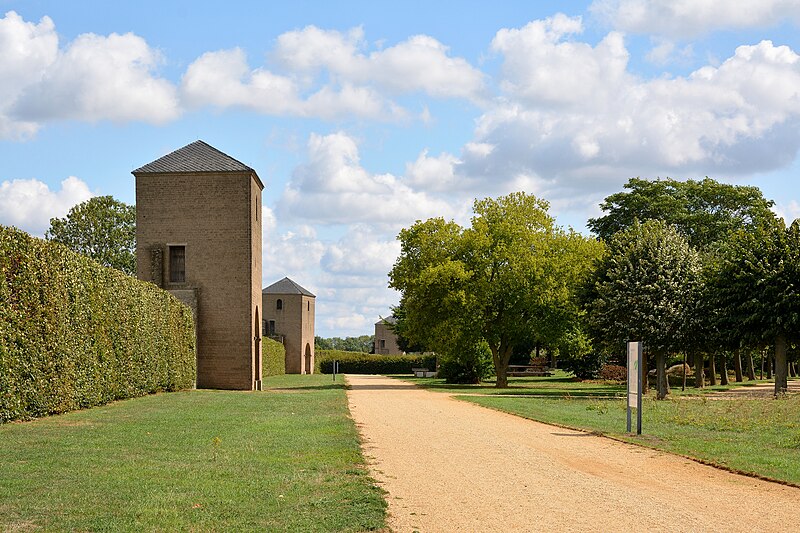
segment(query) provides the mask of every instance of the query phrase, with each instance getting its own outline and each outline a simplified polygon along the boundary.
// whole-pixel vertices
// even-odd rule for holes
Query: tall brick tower
[[[263,289],[264,334],[282,340],[285,350],[285,370],[287,374],[312,374],[314,369],[315,295],[287,277]]]
[[[169,291],[193,309],[197,333],[197,387],[248,390],[261,389],[261,286],[262,266],[261,229],[263,184],[254,170],[202,141],[198,140],[133,171],[136,181],[136,240],[137,276]]]

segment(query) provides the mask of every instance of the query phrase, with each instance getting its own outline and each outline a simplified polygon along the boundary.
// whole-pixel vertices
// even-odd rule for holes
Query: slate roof
[[[306,289],[302,287],[287,277],[286,277],[281,280],[263,289],[262,293],[267,294],[301,294],[307,296],[314,297],[316,296]]]
[[[251,172],[255,174],[254,169],[231,157],[201,140],[197,140],[133,171],[132,174],[161,173],[204,172]]]
[[[396,323],[397,319],[393,316],[388,316],[390,317],[383,318],[377,322],[376,321],[375,325],[386,324],[392,325]]]

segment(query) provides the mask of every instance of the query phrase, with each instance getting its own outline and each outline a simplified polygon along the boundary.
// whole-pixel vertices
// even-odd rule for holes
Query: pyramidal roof
[[[161,173],[208,172],[255,172],[252,168],[231,157],[201,140],[197,140],[133,171],[132,174]]]
[[[262,293],[267,294],[301,294],[306,296],[315,297],[311,292],[296,283],[287,277],[286,277],[281,280],[274,283],[263,289]]]

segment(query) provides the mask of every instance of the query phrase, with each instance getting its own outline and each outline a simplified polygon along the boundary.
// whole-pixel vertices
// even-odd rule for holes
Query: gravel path
[[[630,531],[698,532],[703,531],[797,531],[796,510],[800,489],[736,475],[674,456],[580,432],[561,429],[481,407],[383,376],[347,375],[350,411],[360,430],[371,474],[387,492],[390,528],[395,532]]]

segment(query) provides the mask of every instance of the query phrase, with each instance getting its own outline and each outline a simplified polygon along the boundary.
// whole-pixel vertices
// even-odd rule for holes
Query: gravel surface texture
[[[796,512],[800,489],[729,473],[684,458],[584,433],[542,424],[454,399],[445,394],[426,391],[412,384],[381,376],[347,375],[349,407],[363,439],[363,448],[372,475],[387,492],[390,529],[397,532],[512,532],[516,531],[691,532],[798,531]]]

